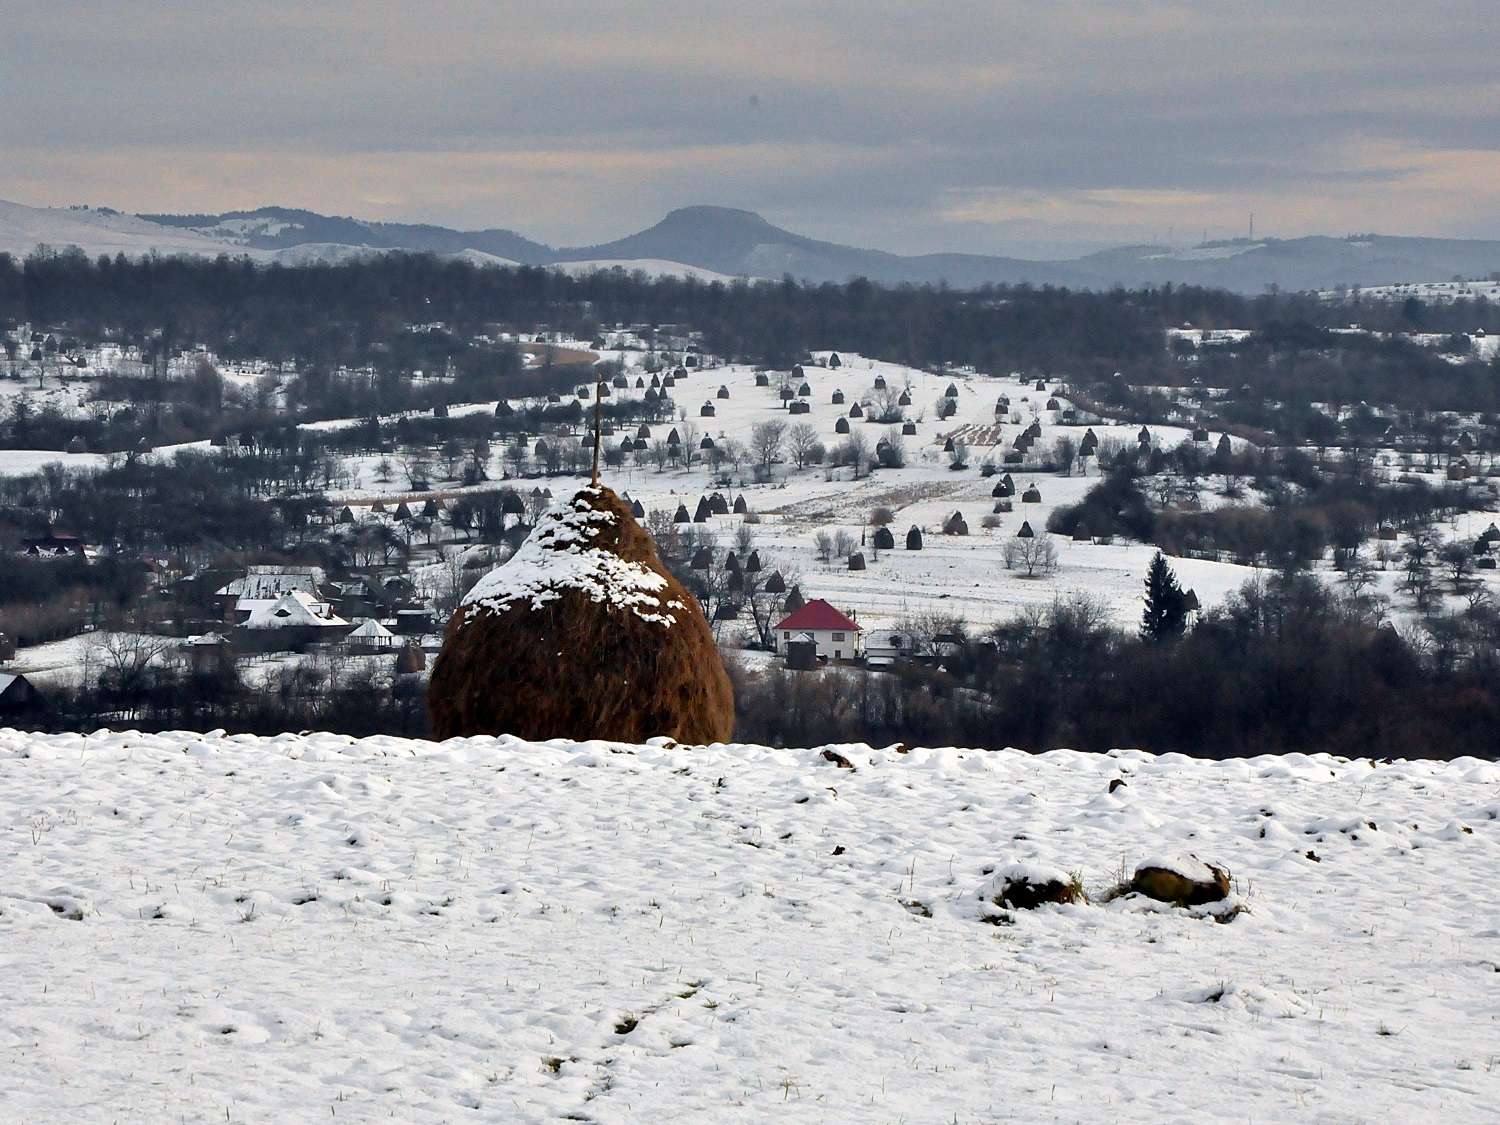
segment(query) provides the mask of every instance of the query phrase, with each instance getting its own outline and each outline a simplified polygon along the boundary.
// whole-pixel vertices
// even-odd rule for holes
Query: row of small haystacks
[[[701,496],[695,510],[690,514],[685,500],[680,502],[672,521],[677,524],[698,523],[706,523],[711,517],[729,515],[731,510],[730,502],[719,491],[709,495]],[[746,515],[750,511],[744,498],[742,494],[733,501],[732,510],[735,515]]]
[[[533,739],[560,737],[638,742],[661,735],[689,744],[726,741],[733,731],[733,693],[708,624],[695,598],[665,569],[650,538],[623,499],[606,487],[591,485],[545,515],[516,554],[477,583],[452,617],[429,684],[429,715],[437,738],[484,734],[510,734]]]

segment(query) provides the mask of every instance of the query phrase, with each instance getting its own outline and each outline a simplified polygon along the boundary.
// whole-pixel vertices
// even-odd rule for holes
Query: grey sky
[[[1500,238],[1500,12],[1492,2],[1053,2],[671,3],[348,3],[0,0],[0,197],[40,206],[87,202],[135,210],[213,211],[275,203],[372,218],[508,227],[554,243],[591,243],[631,232],[691,202],[744,206],[805,234],[895,250],[1046,251],[1174,233],[1177,242],[1242,234],[1253,209],[1258,234],[1348,233],[1352,230]]]

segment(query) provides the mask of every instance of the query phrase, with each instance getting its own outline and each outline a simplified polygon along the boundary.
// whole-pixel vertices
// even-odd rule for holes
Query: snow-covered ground
[[[32,735],[0,731],[0,971],[5,996],[0,1118],[10,1121],[365,1121],[1272,1122],[1473,1122],[1493,1120],[1500,1088],[1500,937],[1493,874],[1500,862],[1500,767],[1477,761],[1380,763],[1294,755],[1215,763],[1146,755],[839,749],[855,767],[842,770],[815,750],[697,749],[476,739],[439,744],[330,736]],[[1133,898],[1015,913],[1001,926],[982,921],[976,897],[990,870],[1015,861],[1076,872],[1096,895],[1141,859],[1187,852],[1231,868],[1241,913],[1225,924]]]
[[[0,477],[26,476],[36,474],[49,465],[57,465],[68,470],[93,470],[105,467],[109,460],[108,455],[87,453],[71,453],[43,450],[14,450],[0,449]],[[192,451],[203,452],[212,448],[208,440],[157,446],[145,456],[155,460],[169,460],[179,453]]]
[[[106,464],[106,457],[98,454],[29,450],[12,450],[0,449],[0,477],[30,476],[50,465],[58,465],[69,470],[89,470],[101,468]]]
[[[734,277],[701,267],[697,267],[674,261],[659,259],[597,259],[554,263],[549,268],[575,276],[585,276],[591,273],[621,269],[630,274],[643,272],[653,279],[668,277],[682,280],[691,279],[706,283],[717,281],[727,283],[734,281]]]
[[[1483,299],[1494,300],[1500,297],[1500,280],[1487,280],[1429,282],[1365,287],[1359,289],[1359,296],[1370,299],[1403,300],[1411,297],[1436,303],[1449,303],[1461,299]],[[1317,294],[1324,299],[1343,298],[1349,295],[1348,291],[1328,290]]]
[[[807,415],[788,415],[778,391],[788,375],[770,371],[768,387],[756,387],[757,369],[743,364],[691,370],[668,391],[682,416],[649,427],[651,440],[664,440],[673,427],[694,451],[703,437],[748,446],[757,422],[809,425],[830,452],[845,439],[835,429],[856,402],[871,402],[881,378],[889,389],[908,387],[916,434],[903,437],[906,465],[853,479],[850,469],[794,468],[786,451],[766,482],[758,483],[749,460],[739,462],[726,489],[701,455],[690,467],[658,469],[652,458],[604,471],[604,481],[651,509],[673,513],[682,502],[693,512],[700,497],[717,490],[745,498],[757,521],[750,525],[764,564],[799,582],[805,596],[827,598],[873,629],[932,614],[962,618],[978,630],[1013,616],[1019,609],[1083,591],[1102,599],[1116,623],[1129,628],[1139,617],[1143,578],[1154,549],[1140,544],[1057,541],[1058,569],[1030,579],[1004,567],[1004,547],[1025,522],[1041,533],[1056,506],[1077,503],[1098,480],[1095,462],[1081,463],[1072,476],[1025,472],[1001,462],[1017,436],[1035,421],[1042,430],[1036,449],[1046,452],[1058,438],[1082,439],[1084,426],[1064,426],[1049,401],[1068,406],[1065,390],[1053,382],[1040,392],[1030,381],[971,373],[933,374],[844,352],[838,369],[808,364],[790,386],[809,385]],[[342,478],[328,499],[362,514],[378,499],[417,499],[399,456],[375,454],[343,457]],[[1180,558],[1172,565],[1208,609],[1257,573],[1252,567]],[[35,472],[47,463],[86,468],[104,463],[99,455],[0,450],[0,477]],[[0,394],[24,394],[63,410],[83,410],[86,387],[50,384],[45,393],[9,379],[0,383]],[[819,534],[841,532],[861,541],[869,569],[851,572],[843,558],[820,561],[815,544]],[[980,473],[986,458],[1012,473],[1016,486],[1012,512],[995,514],[992,491],[997,479]],[[644,394],[643,351],[604,350],[603,358],[625,362],[630,389],[613,391],[616,399]],[[897,550],[876,553],[868,543],[871,515],[879,507],[892,509]],[[578,476],[526,476],[511,483],[525,492],[542,487],[561,499],[584,482]],[[1092,427],[1103,444],[1135,445],[1139,426],[1098,424]],[[955,472],[943,450],[945,438],[956,434],[970,443],[968,468]],[[1152,442],[1168,450],[1192,436],[1182,427],[1152,426]],[[708,525],[726,548],[744,521],[733,515],[711,518]],[[849,426],[872,449],[892,428],[853,418]],[[510,468],[502,441],[491,449],[489,488]],[[494,413],[494,400],[450,405],[450,417]],[[937,406],[951,383],[957,388],[956,415],[937,422]],[[940,534],[952,513],[962,512],[970,533],[959,538]],[[1487,513],[1479,520],[1460,519],[1449,533],[1475,535],[1494,517]],[[362,418],[306,423],[309,431],[330,431],[364,423]],[[1226,503],[1206,478],[1198,500],[1205,508]],[[925,533],[922,552],[905,551],[906,531],[914,525]],[[455,481],[438,481],[433,494],[449,500],[461,490]],[[1002,394],[1010,399],[1010,414],[997,420],[994,407]],[[1040,490],[1039,503],[1020,502],[1029,484]],[[1379,591],[1393,593],[1394,571],[1382,575]],[[1482,572],[1480,578],[1500,590],[1500,572]],[[154,458],[206,444],[155,449]],[[1210,452],[1221,436],[1215,430],[1203,448]],[[705,402],[714,406],[713,418],[700,416]],[[845,394],[842,406],[831,402],[835,390]],[[624,430],[606,441],[618,445]],[[1257,503],[1253,493],[1239,503]]]
[[[604,470],[604,482],[652,508],[672,513],[684,501],[692,512],[700,496],[719,490],[743,497],[757,518],[754,543],[767,567],[800,576],[803,595],[828,598],[870,627],[886,627],[922,614],[952,615],[981,628],[1010,617],[1021,607],[1050,604],[1057,596],[1083,591],[1102,599],[1119,625],[1130,625],[1139,617],[1142,582],[1155,548],[1119,542],[1105,546],[1057,538],[1058,569],[1029,579],[1003,567],[1004,544],[1027,522],[1040,533],[1055,506],[1077,503],[1099,480],[1092,460],[1067,477],[1000,465],[1016,437],[1036,420],[1043,429],[1037,447],[1045,451],[1061,436],[1080,441],[1087,427],[1060,425],[1045,404],[1060,391],[1036,391],[1034,383],[979,375],[939,375],[842,352],[841,368],[806,367],[792,387],[809,384],[809,414],[788,415],[778,392],[786,373],[770,373],[769,386],[756,387],[757,369],[743,364],[692,371],[668,391],[684,417],[649,426],[652,439],[664,439],[674,427],[695,452],[703,436],[748,445],[756,422],[811,425],[830,452],[846,438],[835,427],[855,403],[872,398],[877,378],[896,391],[909,385],[917,435],[902,437],[907,465],[851,479],[851,470],[811,466],[797,471],[785,452],[767,482],[757,483],[751,464],[741,463],[726,491],[701,455],[688,467],[659,469],[651,462]],[[380,498],[413,495],[395,457],[368,455],[345,459],[355,486],[331,493],[333,504],[367,505]],[[877,506],[893,509],[897,550],[877,553],[864,545],[868,570],[848,571],[846,559],[818,560],[816,534],[844,530],[856,540],[873,533],[869,520]],[[1207,608],[1255,574],[1253,568],[1182,559],[1173,565]],[[1012,513],[998,515],[998,527],[984,529],[999,474],[985,478],[979,468],[987,458],[1010,471],[1016,486]],[[576,476],[515,480],[522,492],[545,487],[561,498],[582,483]],[[952,433],[971,440],[969,468],[955,473],[942,447]],[[1135,445],[1139,426],[1093,425],[1100,441]],[[1151,427],[1152,440],[1169,449],[1191,436],[1183,427]],[[873,448],[892,428],[854,419],[849,426]],[[730,515],[707,522],[726,548],[743,519]],[[950,384],[958,386],[957,413],[938,423],[936,405]],[[970,530],[965,538],[940,533],[954,512],[962,512]],[[493,412],[494,401],[450,406],[450,416]],[[925,548],[917,553],[903,549],[909,527],[922,528]],[[502,443],[495,443],[490,472],[498,480],[506,468]],[[1011,398],[1012,415],[997,425],[994,406],[1001,394]],[[359,423],[355,419],[310,423],[307,429],[332,430]],[[639,364],[641,353],[605,351],[604,358]],[[641,395],[633,383],[650,375],[631,367],[631,388],[614,396]],[[1020,502],[1028,484],[1041,492],[1040,503]],[[381,460],[393,469],[385,482],[376,475]],[[705,401],[716,408],[712,418],[699,415]],[[831,403],[835,390],[844,391],[845,404]],[[1204,506],[1220,502],[1205,490]],[[716,397],[721,386],[730,390],[728,400]],[[605,442],[619,444],[625,430]]]
[[[1059,595],[1084,590],[1103,599],[1121,625],[1138,618],[1143,577],[1155,549],[1138,545],[1077,543],[1057,538],[1058,570],[1028,580],[1003,566],[1004,543],[1026,522],[1041,533],[1053,508],[1078,502],[1099,480],[1093,461],[1070,477],[1025,472],[1000,464],[1017,436],[1035,421],[1043,428],[1036,448],[1046,450],[1061,436],[1081,441],[1085,426],[1062,426],[1045,404],[1061,392],[1009,377],[933,374],[843,352],[838,369],[807,365],[791,389],[809,384],[809,414],[788,416],[778,394],[783,376],[772,373],[769,387],[756,387],[754,368],[736,365],[692,372],[668,391],[697,436],[748,444],[755,423],[770,420],[812,425],[830,451],[845,439],[834,429],[855,403],[873,397],[877,378],[895,391],[910,385],[908,418],[917,421],[917,435],[902,437],[907,465],[851,480],[851,471],[777,464],[769,482],[756,484],[750,465],[735,473],[731,496],[742,495],[760,523],[752,525],[765,565],[801,574],[802,591],[858,613],[861,625],[884,627],[923,613],[953,614],[981,627],[1008,618],[1023,606],[1048,604]],[[651,508],[673,512],[681,501],[693,512],[701,494],[719,490],[707,465],[661,472],[651,464],[605,472],[605,482]],[[866,545],[867,571],[849,571],[843,559],[821,563],[814,544],[817,533],[844,530],[857,540],[874,532],[868,522],[876,507],[892,508],[897,549],[878,556]],[[1208,607],[1255,573],[1233,564],[1181,560],[1178,573]],[[1012,513],[998,515],[998,527],[982,528],[996,501],[991,494],[1000,476],[983,477],[979,468],[987,457],[1011,472],[1016,486]],[[956,433],[970,440],[969,468],[955,473],[943,449],[946,437]],[[1094,425],[1100,441],[1135,445],[1139,426]],[[1152,440],[1169,449],[1191,436],[1184,428],[1151,426]],[[891,427],[851,419],[849,427],[873,448]],[[958,387],[957,413],[937,422],[937,405],[951,383]],[[709,521],[726,548],[741,518],[727,515]],[[970,530],[967,537],[944,536],[940,531],[954,512],[961,512]],[[925,545],[919,553],[903,549],[909,527],[921,527]],[[1002,394],[1011,400],[1011,416],[996,425],[995,405]],[[651,426],[652,438],[662,438],[683,420]],[[1020,502],[1028,484],[1042,493],[1038,504]],[[715,406],[714,418],[699,416],[704,401]],[[844,392],[845,404],[832,404],[834,391]],[[715,397],[721,385],[731,392],[728,400]]]

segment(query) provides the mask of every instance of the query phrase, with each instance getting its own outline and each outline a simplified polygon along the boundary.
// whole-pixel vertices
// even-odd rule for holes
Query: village
[[[291,486],[301,522],[275,549],[229,555],[158,548],[139,552],[143,597],[117,613],[73,612],[61,635],[1,640],[6,682],[0,710],[36,714],[51,686],[126,665],[171,666],[204,675],[226,668],[252,686],[306,664],[333,660],[390,684],[421,680],[463,591],[512,552],[538,515],[587,475],[598,411],[603,478],[624,494],[709,616],[721,648],[744,667],[891,669],[898,661],[939,665],[955,646],[997,624],[1084,590],[1123,628],[1139,617],[1142,579],[1155,548],[1106,527],[1059,523],[1122,457],[1142,458],[1156,505],[1168,516],[1263,506],[1264,497],[1244,485],[1257,455],[1256,434],[1243,426],[1209,429],[1220,400],[1194,380],[1183,388],[1127,388],[1125,416],[1144,398],[1161,421],[1139,426],[1064,383],[1017,372],[998,376],[955,365],[931,371],[828,350],[781,371],[706,355],[700,334],[673,326],[620,325],[589,342],[549,333],[514,334],[524,370],[546,370],[570,386],[530,398],[447,403],[425,412],[302,423],[297,442],[317,460],[307,478]],[[297,381],[267,361],[226,365],[200,348],[149,358],[107,346],[73,353],[25,325],[11,335],[36,341],[29,360],[11,359],[11,379],[0,381],[16,413],[97,419],[133,410],[90,394],[126,364],[171,384],[214,376],[282,410]],[[1384,438],[1352,451],[1307,444],[1319,464],[1355,460],[1386,481],[1434,479],[1456,493],[1444,503],[1449,537],[1475,545],[1449,598],[1494,586],[1494,441],[1478,417],[1449,416],[1444,439],[1404,431],[1391,414]],[[260,448],[236,434],[128,455],[91,453],[74,440],[60,454],[0,450],[0,473],[67,475],[200,458],[230,469]],[[1173,561],[1196,609],[1210,607],[1273,563],[1254,551],[1182,543]],[[1364,584],[1401,614],[1407,605],[1397,547],[1422,525],[1393,521],[1373,529]],[[60,525],[13,543],[22,558],[89,565],[120,547],[87,542]],[[1187,366],[1244,340],[1245,333],[1169,329],[1164,344]],[[1311,563],[1343,574],[1339,556]]]

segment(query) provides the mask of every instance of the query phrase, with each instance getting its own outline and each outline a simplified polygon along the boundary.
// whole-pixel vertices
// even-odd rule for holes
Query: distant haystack
[[[633,742],[664,735],[689,743],[725,741],[733,725],[733,692],[698,602],[664,568],[649,537],[614,491],[594,485],[547,515],[510,560],[480,580],[453,615],[429,685],[429,711],[435,737],[509,733],[525,738],[596,738]]]

